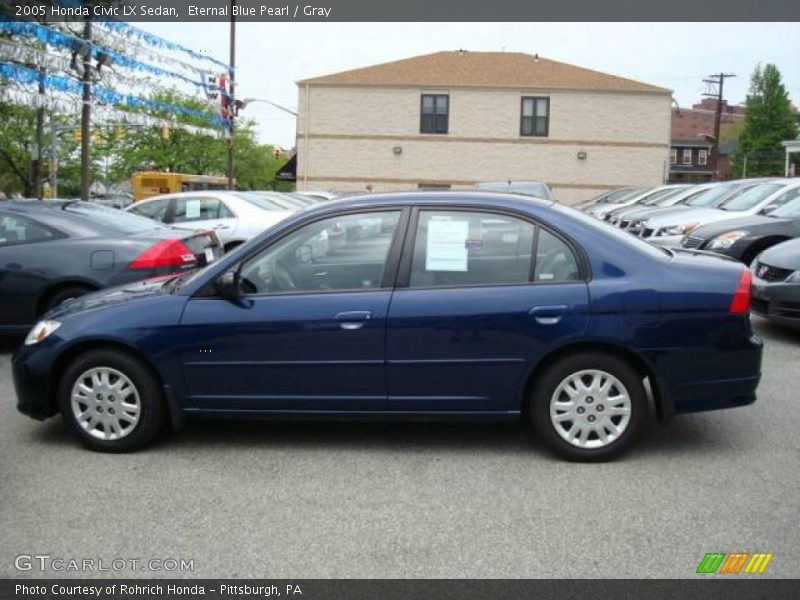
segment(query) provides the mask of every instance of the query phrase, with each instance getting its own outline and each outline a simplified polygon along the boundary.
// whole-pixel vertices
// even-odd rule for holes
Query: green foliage
[[[743,171],[746,157],[746,175],[751,176],[783,175],[784,163],[784,151],[780,142],[796,138],[797,132],[797,124],[792,111],[788,93],[782,81],[781,74],[774,64],[766,64],[763,68],[759,64],[752,75],[750,89],[746,101],[746,114],[737,149],[733,157],[733,166],[735,174],[741,176]]]
[[[226,175],[228,142],[219,135],[192,133],[178,127],[170,127],[168,137],[164,137],[161,127],[113,126],[93,123],[92,164],[92,180],[115,184],[127,181],[135,170],[149,170],[211,175]],[[36,109],[0,103],[0,189],[8,195],[18,192],[29,197],[33,192],[30,171],[30,150],[35,141]],[[291,184],[275,181],[275,174],[284,162],[274,157],[272,146],[259,144],[256,139],[254,121],[242,119],[236,123],[234,164],[235,176],[238,189],[293,189]],[[78,195],[80,184],[80,167],[79,144],[69,130],[58,135],[59,168],[58,173],[59,196]],[[212,115],[206,104],[176,91],[154,93],[151,98],[158,101],[186,107]],[[208,122],[194,117],[164,113],[155,115],[178,123],[209,128]],[[57,124],[79,128],[80,115],[56,116]],[[46,124],[44,149],[49,148],[50,132]]]

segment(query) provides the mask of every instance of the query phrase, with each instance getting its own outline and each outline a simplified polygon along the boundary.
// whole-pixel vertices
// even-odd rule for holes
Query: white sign
[[[468,268],[468,254],[466,244],[469,232],[469,222],[465,220],[445,220],[431,219],[428,224],[428,230],[426,260],[426,271],[453,271],[466,272]]]
[[[195,219],[200,217],[201,213],[201,200],[198,199],[194,200],[186,200],[186,219]]]

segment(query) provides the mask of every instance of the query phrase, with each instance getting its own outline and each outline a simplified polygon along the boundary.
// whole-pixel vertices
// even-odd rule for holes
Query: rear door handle
[[[337,313],[334,318],[339,322],[341,328],[347,330],[354,330],[361,329],[367,321],[371,319],[372,315],[371,311],[348,311]]]
[[[569,307],[566,305],[548,305],[544,306],[539,306],[532,308],[528,313],[535,318],[537,322],[543,325],[550,325],[557,324],[563,315],[569,311]]]

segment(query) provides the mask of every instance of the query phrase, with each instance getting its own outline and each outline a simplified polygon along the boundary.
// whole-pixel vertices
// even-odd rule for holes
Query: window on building
[[[691,165],[692,163],[692,149],[690,148],[684,148],[682,152],[682,163],[685,165]]]
[[[673,164],[677,164],[677,152],[678,154],[677,148],[671,148],[670,153],[670,164],[675,165]]]
[[[550,99],[546,97],[523,97],[521,103],[521,117],[520,134],[523,136],[539,136],[546,137],[549,133],[549,111]]]
[[[443,95],[423,94],[421,97],[421,113],[420,132],[430,134],[444,134],[448,133],[449,119],[449,95]]]
[[[706,149],[700,149],[698,153],[698,164],[701,165],[707,165],[708,157],[708,150]]]
[[[429,191],[448,191],[452,188],[450,184],[429,183],[418,183],[418,190]]]

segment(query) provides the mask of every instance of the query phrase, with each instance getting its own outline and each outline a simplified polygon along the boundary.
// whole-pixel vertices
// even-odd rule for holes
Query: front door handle
[[[569,308],[567,305],[548,305],[544,306],[539,306],[532,308],[528,313],[535,318],[537,322],[543,325],[550,325],[557,324],[563,315],[568,312]]]
[[[348,311],[337,313],[334,318],[339,322],[341,328],[347,330],[354,330],[361,329],[367,321],[371,319],[372,315],[371,311]]]

